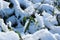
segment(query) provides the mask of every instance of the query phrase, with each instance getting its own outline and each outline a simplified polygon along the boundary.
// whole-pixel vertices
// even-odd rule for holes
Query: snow
[[[48,40],[50,38],[51,38],[50,40],[54,39],[53,40],[55,39],[53,38],[50,37],[52,37],[54,36],[50,36],[52,35],[46,30],[48,29],[43,29],[41,30],[40,30],[33,34],[33,38],[37,40],[39,39],[44,40]],[[49,37],[48,38],[48,36],[49,36]],[[47,37],[47,38],[46,39],[46,37]]]
[[[24,12],[20,7],[19,2],[16,0],[11,1],[13,0],[10,1],[14,4],[15,14],[17,18],[20,16],[21,16],[25,13]],[[18,13],[18,14],[17,15],[17,13]]]
[[[0,25],[3,31],[7,32],[8,30],[9,32],[7,25],[6,26],[3,20],[4,19],[0,19]]]
[[[44,10],[49,13],[52,14],[53,10],[54,12],[54,7],[52,5],[46,4],[42,4],[39,9]]]
[[[49,31],[52,31],[52,33],[56,33],[60,34],[59,30],[60,32],[60,26],[53,26],[53,28]]]
[[[0,0],[0,11],[2,9],[9,8],[8,5],[11,4],[2,0]]]
[[[60,35],[58,34],[54,34],[57,39],[58,40],[60,40]]]
[[[7,0],[3,1],[5,0],[0,0],[0,40],[60,40],[60,21],[59,23],[60,17],[60,9],[59,11],[60,7],[59,9],[60,4],[59,6],[60,2],[59,4],[60,0],[9,0],[10,2],[5,1]],[[12,2],[13,6],[14,7],[10,8],[8,7],[12,5],[10,5]],[[27,18],[25,20],[24,16],[25,17]],[[26,32],[24,31],[27,30]],[[23,20],[24,17],[24,21]],[[27,28],[28,26],[28,30]]]
[[[45,0],[30,0],[31,2],[36,3],[43,2]]]
[[[31,33],[35,33],[36,32],[38,28],[37,25],[33,24],[35,23],[30,23],[29,30],[27,30]]]
[[[14,16],[12,16],[6,20],[6,23],[10,21],[11,21],[12,26],[13,25],[17,23],[17,18]]]
[[[40,27],[41,29],[41,27],[45,27],[44,24],[43,17],[38,15],[37,12],[35,15]]]
[[[33,5],[33,3],[27,0],[18,0],[20,4],[24,5],[24,6],[28,7],[32,5]]]
[[[28,34],[24,37],[23,36],[24,40],[39,40],[37,39],[46,40],[57,40],[54,35],[47,30],[48,29],[43,29],[38,31],[32,35]]]
[[[6,8],[10,8],[8,6],[10,3],[3,1],[3,6],[4,10]]]
[[[42,14],[45,20],[46,20],[52,23],[53,24],[58,24],[56,17],[57,16],[52,16],[52,15],[44,11]]]
[[[15,9],[6,8],[8,9],[4,9],[2,10],[4,14],[4,16],[9,16],[13,14],[14,10]],[[1,15],[2,15],[2,14],[1,13]]]
[[[49,4],[51,4],[52,1],[50,0],[45,0],[44,3]]]
[[[26,7],[25,12],[28,13],[29,16],[31,16],[35,10],[33,6],[31,6],[27,8]]]
[[[10,32],[0,32],[0,40],[19,40],[20,39],[18,35],[18,34],[13,31],[8,31]]]

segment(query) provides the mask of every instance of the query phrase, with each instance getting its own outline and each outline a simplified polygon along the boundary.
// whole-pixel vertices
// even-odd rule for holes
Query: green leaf
[[[33,20],[35,23],[35,19],[31,16],[30,15],[30,20]]]
[[[25,16],[23,19],[23,23],[25,24],[27,18]]]

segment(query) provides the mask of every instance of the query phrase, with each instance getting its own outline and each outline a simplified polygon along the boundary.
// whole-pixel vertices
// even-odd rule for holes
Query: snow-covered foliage
[[[60,0],[0,0],[0,40],[60,40]]]

